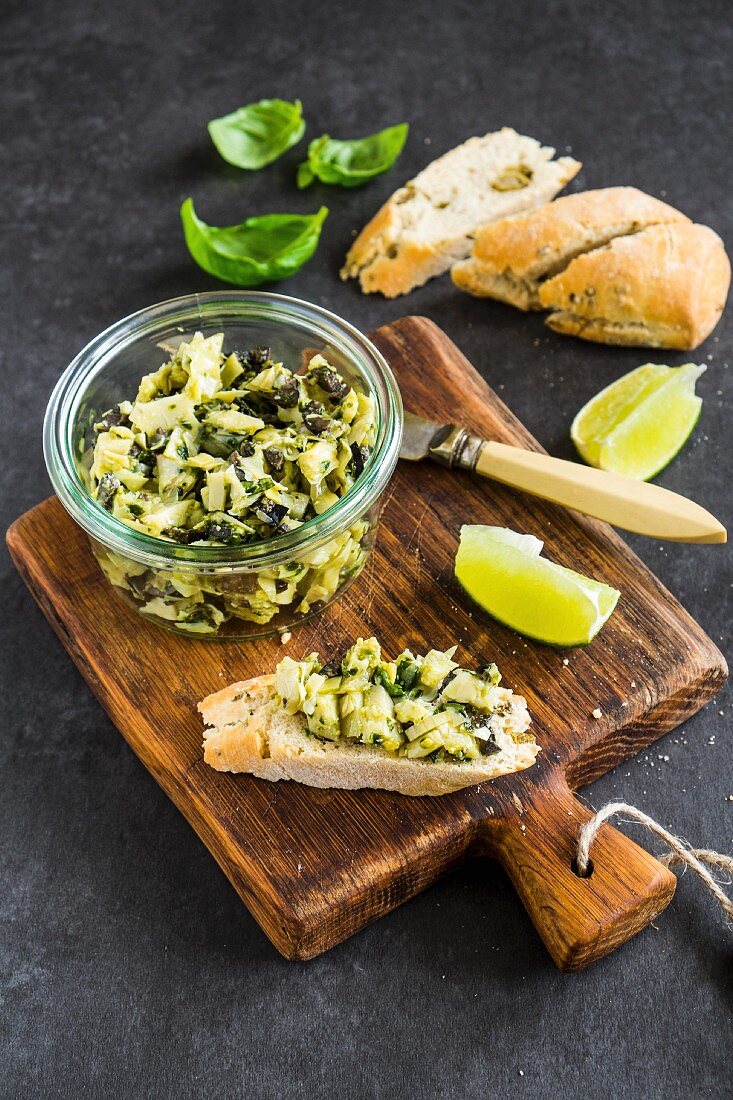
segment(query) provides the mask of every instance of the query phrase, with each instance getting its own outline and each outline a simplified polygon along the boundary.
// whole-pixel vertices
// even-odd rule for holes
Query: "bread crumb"
[[[288,631],[284,631],[280,636],[280,644],[283,645],[287,644],[291,640],[292,636],[292,632]]]
[[[596,707],[592,712],[592,717],[595,719],[599,719],[603,717],[603,713],[600,707]]]

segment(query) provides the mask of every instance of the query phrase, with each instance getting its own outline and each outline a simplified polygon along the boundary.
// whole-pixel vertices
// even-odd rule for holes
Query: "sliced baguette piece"
[[[451,277],[458,288],[476,296],[498,299],[525,311],[542,309],[538,289],[542,281],[560,272],[577,256],[607,244],[614,238],[630,235],[652,225],[689,220],[686,216],[672,207],[632,187],[615,187],[570,194],[521,214],[485,225],[476,235],[471,257],[452,266]]]
[[[554,331],[608,344],[693,350],[710,334],[721,316],[730,284],[731,266],[720,237],[708,227],[685,221],[653,226],[631,236],[615,238],[609,245],[575,258],[563,272],[541,284],[539,294],[541,308],[553,310],[546,323]]]
[[[204,700],[198,707],[206,724],[213,727],[205,731],[204,761],[218,771],[246,772],[271,781],[290,779],[313,787],[380,788],[412,796],[441,795],[532,766],[540,749],[527,730],[530,720],[524,699],[506,689],[507,713],[498,719],[494,735],[502,750],[479,761],[453,764],[393,757],[379,749],[365,745],[346,745],[318,740],[308,734],[302,715],[289,715],[279,704],[274,693],[274,676],[263,676],[229,686]]]
[[[555,150],[506,127],[496,132],[472,138],[432,162],[411,181],[394,193],[361,232],[347,254],[341,278],[358,277],[364,293],[380,292],[390,298],[406,293],[448,270],[451,264],[469,255],[474,235],[482,225],[551,200],[579,170],[582,164],[568,156],[553,160]]]

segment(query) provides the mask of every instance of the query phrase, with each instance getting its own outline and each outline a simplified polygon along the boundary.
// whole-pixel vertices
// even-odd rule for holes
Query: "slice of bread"
[[[564,197],[513,217],[494,222],[482,228],[476,235],[471,257],[452,266],[451,275],[456,286],[473,295],[501,300],[525,311],[541,309],[539,290],[541,282],[563,270],[576,257],[606,244],[615,238],[634,234],[651,225],[690,221],[686,216],[672,207],[632,187],[616,187],[582,192]]]
[[[731,268],[722,241],[712,229],[683,220],[651,227],[633,235],[616,238],[606,246],[576,257],[563,272],[541,284],[538,292],[541,308],[553,310],[546,323],[555,331],[602,343],[690,350],[696,348],[715,328],[724,307],[730,283]]]
[[[454,764],[392,756],[376,747],[322,741],[308,734],[302,715],[288,715],[274,696],[274,676],[264,676],[231,685],[204,700],[198,707],[209,729],[205,731],[204,760],[218,771],[246,772],[271,781],[290,779],[313,787],[380,788],[414,796],[439,795],[484,782],[498,776],[526,768],[534,763],[539,747],[527,730],[530,720],[524,699],[505,688],[506,713],[491,726],[501,751],[480,760]]]
[[[431,163],[411,181],[394,193],[357,237],[347,255],[340,277],[358,277],[364,293],[379,292],[389,298],[404,294],[448,270],[453,263],[468,256],[474,235],[484,224],[550,201],[580,169],[580,163],[568,156],[553,160],[555,150],[506,127],[499,131],[470,139]]]

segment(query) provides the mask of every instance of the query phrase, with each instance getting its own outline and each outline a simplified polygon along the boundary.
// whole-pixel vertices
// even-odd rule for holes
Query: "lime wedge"
[[[654,364],[640,366],[601,391],[580,410],[571,427],[571,438],[581,456],[588,464],[639,480],[648,480],[661,471],[678,453],[692,432],[700,414],[702,399],[695,394],[695,382],[706,368],[691,363],[675,368]]]
[[[590,642],[607,620],[615,607],[620,593],[609,586],[540,557],[543,543],[532,536],[493,526],[468,525],[461,528],[460,542],[455,563],[455,575],[462,588],[490,615],[519,633],[544,643],[564,647],[581,646]]]

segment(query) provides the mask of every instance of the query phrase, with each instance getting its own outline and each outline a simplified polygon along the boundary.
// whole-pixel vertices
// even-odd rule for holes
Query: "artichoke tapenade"
[[[152,537],[192,546],[239,546],[291,531],[335,505],[361,475],[375,442],[376,420],[373,397],[354,389],[321,355],[314,355],[306,367],[295,371],[272,358],[268,348],[224,354],[222,333],[207,338],[198,332],[158,370],[143,377],[134,400],[124,401],[101,415],[93,425],[93,437],[81,463],[90,493],[114,518]],[[196,633],[215,633],[231,617],[267,624],[287,604],[300,614],[329,599],[345,580],[358,572],[365,561],[370,523],[362,518],[331,541],[288,562],[239,576],[202,575],[151,568],[98,545],[96,554],[109,581],[133,595],[141,611]]]

